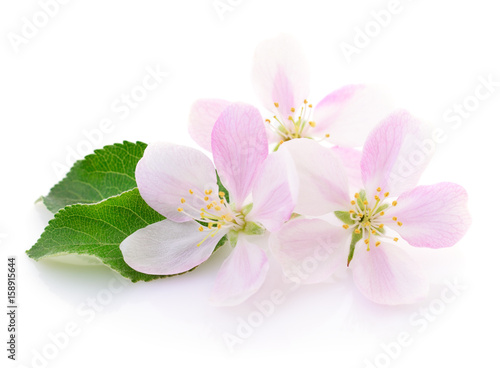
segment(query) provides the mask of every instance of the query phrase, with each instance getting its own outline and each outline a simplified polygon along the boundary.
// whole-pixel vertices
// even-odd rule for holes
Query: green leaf
[[[42,197],[42,201],[50,211],[54,213],[68,205],[79,204],[92,204],[120,194],[136,187],[135,170],[138,162],[142,157],[147,145],[141,142],[133,143],[125,141],[121,144],[106,146],[85,157],[83,160],[77,161],[65,178],[52,188],[47,197]]]
[[[360,241],[362,237],[362,233],[356,234],[353,230],[352,235],[352,239],[350,244],[350,248],[348,258],[347,265],[349,268],[349,265],[353,257],[355,249],[355,245]]]
[[[50,222],[37,242],[27,253],[33,259],[38,260],[52,256],[73,254],[95,256],[108,266],[133,282],[154,280],[166,276],[150,275],[137,272],[126,264],[119,248],[122,241],[128,236],[138,230],[165,218],[148,206],[140,196],[138,189],[133,189],[99,203],[87,205],[72,205],[60,210]],[[216,249],[225,243],[226,239],[224,236],[218,244]]]
[[[334,213],[336,217],[346,224],[351,225],[355,224],[355,221],[351,219],[351,214],[347,211],[335,211]]]

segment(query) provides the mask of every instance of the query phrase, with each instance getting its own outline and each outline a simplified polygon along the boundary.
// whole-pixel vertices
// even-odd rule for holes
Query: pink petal
[[[144,155],[139,162],[136,169],[136,179],[141,196],[151,207],[171,220],[178,222],[191,220],[184,212],[199,215],[197,210],[205,205],[202,199],[205,190],[218,191],[215,169],[210,159],[204,154],[196,149],[167,143],[152,143],[146,149]],[[181,198],[185,199],[187,203],[181,204]],[[179,212],[178,207],[182,207],[185,211]],[[188,190],[193,190],[192,196]]]
[[[401,236],[412,245],[418,247],[440,248],[452,246],[464,236],[471,224],[471,220],[467,205],[468,196],[464,188],[456,184],[450,183],[441,183],[433,185],[417,187],[411,191],[404,193],[398,198],[396,207],[390,211],[390,216],[396,216],[403,225],[396,229]]]
[[[350,265],[352,269],[354,282],[362,294],[369,299],[376,303],[389,305],[406,304],[412,303],[426,296],[428,292],[429,286],[428,280],[418,264],[403,250],[396,245],[383,242],[380,246],[376,247],[372,246],[370,251],[366,251],[363,243],[359,242],[356,248],[353,259]]]
[[[343,210],[349,206],[349,186],[347,176],[338,156],[331,150],[310,139],[303,138],[301,139],[294,139],[284,143],[279,150],[285,149],[289,151],[294,161],[297,170],[299,181],[299,193],[295,212],[305,215],[316,216],[320,216],[338,210]]]
[[[229,256],[223,263],[217,275],[214,287],[211,294],[211,303],[215,305],[224,306],[231,306],[241,303],[257,292],[265,280],[269,266],[267,257],[264,251],[254,244],[245,239],[240,237],[236,246]]]
[[[265,129],[262,118],[258,110],[252,106],[240,103],[235,103],[226,108],[215,124],[212,135],[212,148],[215,164],[222,182],[229,192],[231,202],[236,205],[236,210],[240,210],[244,201],[249,194],[254,184],[255,178],[268,154],[268,144]]]
[[[340,146],[358,147],[362,146],[366,138],[370,132],[381,120],[389,115],[393,108],[391,100],[386,92],[382,89],[378,87],[369,85],[348,85],[327,95],[324,99],[319,102],[314,111],[314,119],[316,126],[310,130],[312,136],[318,137],[326,134],[330,135],[329,141]]]
[[[270,240],[271,248],[275,257],[282,266],[284,274],[294,282],[307,284],[321,282],[340,270],[345,271],[348,254],[348,244],[350,232],[319,219],[295,219],[285,224],[280,231],[272,235]]]
[[[421,175],[430,160],[435,148],[435,144],[427,135],[421,124],[406,111],[401,110],[393,113],[375,128],[370,134],[363,148],[363,153],[361,163],[362,177],[370,197],[376,193],[376,188],[380,187],[383,193],[390,192],[391,196],[396,196],[416,186]]]
[[[191,108],[188,127],[189,132],[192,138],[199,146],[208,151],[211,152],[211,136],[214,124],[225,108],[232,104],[228,101],[220,99],[201,99],[196,101],[195,101]]]
[[[363,187],[363,182],[361,176],[361,168],[360,166],[362,153],[360,150],[352,148],[335,146],[331,149],[337,154],[341,161],[344,167],[349,180],[349,184],[352,191],[357,191]]]
[[[120,246],[125,262],[134,269],[143,273],[157,275],[172,275],[188,271],[202,263],[210,257],[220,239],[226,234],[220,230],[214,237],[208,236],[208,230],[200,232],[198,222],[190,221],[182,223],[176,223],[169,220],[163,220],[136,231],[122,242]],[[201,245],[197,246],[206,236],[207,238]]]
[[[309,90],[309,68],[303,51],[300,45],[296,39],[289,35],[280,35],[274,38],[264,41],[256,48],[254,59],[253,72],[253,81],[256,92],[261,99],[265,107],[271,111],[276,111],[275,102],[279,103],[278,111],[283,116],[287,117],[290,113],[292,107],[300,107],[308,96]]]
[[[261,223],[268,231],[276,231],[281,227],[283,223],[289,219],[294,209],[298,193],[298,179],[291,155],[285,150],[278,150],[267,157],[255,182],[252,193],[253,203],[253,208],[246,217],[247,221],[251,221]]]

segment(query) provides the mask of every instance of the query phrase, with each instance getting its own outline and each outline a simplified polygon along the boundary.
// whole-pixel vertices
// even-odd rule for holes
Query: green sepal
[[[230,202],[229,193],[222,183],[217,171],[216,170],[217,180],[217,184],[219,188],[219,192],[223,192],[225,194],[225,198],[228,203]]]
[[[389,207],[389,204],[384,204],[380,206],[379,206],[375,212],[374,214],[377,214],[383,211]]]
[[[227,235],[227,238],[229,242],[232,247],[235,247],[237,243],[239,233],[233,230],[230,230]]]
[[[249,214],[253,207],[253,203],[251,203],[243,207],[242,211],[240,212],[245,216]]]
[[[262,226],[254,222],[246,222],[245,226],[243,230],[244,233],[250,235],[261,235],[265,233],[266,231],[266,229]]]
[[[366,195],[366,191],[364,190],[360,190],[359,192],[359,196],[357,199],[357,203],[359,207],[363,212],[365,209],[364,201],[366,201],[367,200]]]
[[[350,225],[356,224],[355,223],[355,221],[351,219],[351,214],[347,211],[335,211],[334,213],[336,217],[344,223]]]
[[[352,237],[350,245],[349,253],[347,263],[347,267],[349,267],[349,265],[354,255],[355,247],[355,246],[362,238],[362,233],[356,234],[353,230],[352,235]]]

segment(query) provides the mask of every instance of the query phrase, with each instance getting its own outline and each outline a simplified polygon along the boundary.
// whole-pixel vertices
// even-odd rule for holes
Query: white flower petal
[[[299,181],[299,193],[295,212],[305,215],[316,216],[320,216],[338,210],[343,210],[349,207],[349,185],[347,175],[343,166],[338,156],[331,150],[310,139],[301,138],[303,139],[294,139],[284,143],[279,149],[288,150],[293,158],[297,170]]]
[[[206,228],[203,232],[199,232],[200,225],[194,221],[178,223],[167,220],[163,220],[136,231],[124,240],[120,246],[125,262],[134,269],[143,273],[157,275],[172,275],[188,271],[202,263],[210,257],[220,239],[225,235],[225,231],[220,231],[212,238]]]
[[[214,166],[208,157],[200,151],[192,148],[166,143],[153,143],[148,146],[136,169],[136,179],[141,196],[151,207],[169,219],[178,222],[191,220],[185,213],[186,212],[199,217],[199,209],[205,205],[202,198],[205,190],[217,191],[218,187]],[[178,209],[183,207],[184,211],[179,213]],[[180,202],[182,198],[186,200],[185,204]],[[194,194],[189,194],[191,189]]]
[[[241,303],[259,290],[265,279],[269,268],[268,260],[265,252],[256,245],[250,242],[245,237],[240,237],[236,246],[222,265],[217,275],[214,287],[212,291],[210,300],[213,305],[224,306],[233,306]]]

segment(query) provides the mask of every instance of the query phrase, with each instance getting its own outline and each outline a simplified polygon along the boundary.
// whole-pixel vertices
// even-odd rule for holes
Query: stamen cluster
[[[199,246],[209,237],[214,237],[221,229],[226,228],[233,230],[241,230],[245,224],[245,219],[243,214],[233,210],[230,205],[226,200],[225,193],[221,191],[217,193],[210,189],[208,189],[203,192],[199,192],[189,189],[188,196],[180,198],[181,207],[178,207],[178,211],[184,213],[195,220],[200,223],[199,232],[208,231],[208,235],[196,245]],[[203,203],[203,207],[199,208],[193,203]]]

